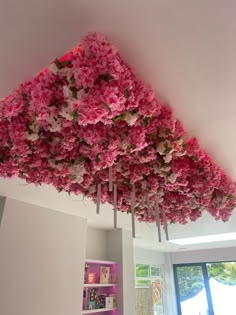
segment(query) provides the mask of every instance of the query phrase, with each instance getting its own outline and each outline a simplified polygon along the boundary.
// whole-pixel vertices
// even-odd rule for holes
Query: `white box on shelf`
[[[113,297],[106,297],[106,308],[111,309],[113,308]]]

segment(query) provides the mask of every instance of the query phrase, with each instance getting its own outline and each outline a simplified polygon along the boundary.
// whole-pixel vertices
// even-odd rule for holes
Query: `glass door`
[[[213,311],[211,298],[209,290],[209,285],[206,267],[204,264],[191,264],[187,265],[175,265],[174,268],[175,281],[176,287],[178,311],[178,315],[214,315]]]
[[[218,262],[216,263],[207,263],[206,265],[208,274],[210,290],[211,294],[214,311],[214,315],[232,315],[236,314],[236,262]]]

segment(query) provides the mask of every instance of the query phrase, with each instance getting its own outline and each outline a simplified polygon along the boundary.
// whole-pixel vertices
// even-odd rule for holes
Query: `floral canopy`
[[[228,220],[236,203],[236,186],[220,169],[202,149],[195,138],[189,138],[179,120],[175,119],[170,107],[162,105],[151,89],[138,79],[116,50],[101,34],[91,33],[82,40],[79,46],[61,58],[56,60],[46,69],[29,81],[22,84],[6,98],[0,101],[0,176],[5,177],[17,176],[37,185],[44,184],[52,184],[59,191],[77,194],[83,194],[99,204],[106,202],[114,205],[115,209],[125,212],[133,212],[139,221],[153,222],[157,220],[162,224],[178,222],[184,224],[190,220],[194,221],[200,217],[203,211],[208,211],[215,219]]]

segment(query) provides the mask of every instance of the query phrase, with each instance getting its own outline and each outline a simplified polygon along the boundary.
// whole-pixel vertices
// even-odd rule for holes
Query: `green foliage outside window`
[[[202,266],[187,265],[185,266],[181,266],[177,267],[177,274],[179,290],[180,300],[183,301],[191,298],[198,294],[204,287],[204,281],[202,271]],[[236,262],[221,262],[217,263],[211,263],[207,264],[207,269],[209,278],[213,278],[223,284],[228,285],[236,285]]]
[[[136,278],[148,278],[150,277],[149,266],[150,265],[140,264],[136,264]]]
[[[227,285],[236,285],[236,262],[221,262],[219,263],[207,264],[207,268],[209,277],[211,278],[211,277],[220,282]]]

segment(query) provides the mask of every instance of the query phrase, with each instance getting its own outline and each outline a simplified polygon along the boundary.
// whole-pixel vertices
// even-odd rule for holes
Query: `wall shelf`
[[[102,308],[104,309],[98,309],[88,310],[84,310],[83,309],[82,314],[89,314],[103,312],[107,312],[116,310],[116,308]]]
[[[102,261],[98,260],[86,259],[85,262],[87,263],[96,264],[103,265],[101,264],[110,265],[117,265],[117,263],[113,261]]]
[[[114,283],[115,284],[101,284],[95,283],[93,284],[84,284],[84,288],[88,288],[92,287],[96,288],[97,287],[115,287],[118,285]]]
[[[91,274],[91,278],[94,283],[84,283],[84,290],[83,299],[82,314],[104,314],[105,311],[109,314],[114,314],[118,315],[116,311],[117,307],[117,292],[118,288],[117,279],[117,263],[113,261],[97,260],[85,259],[85,276],[84,278],[86,282],[88,281],[89,274]],[[96,307],[103,307],[101,308],[94,308]],[[89,309],[89,307],[92,308],[94,309]]]

